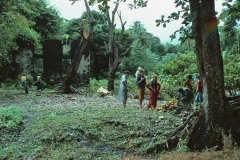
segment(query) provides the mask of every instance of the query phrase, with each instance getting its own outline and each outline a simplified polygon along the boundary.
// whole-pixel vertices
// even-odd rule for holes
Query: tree
[[[146,30],[143,25],[140,21],[135,21],[131,27],[130,30],[133,36],[134,41],[136,41],[137,45],[140,46],[144,46],[148,48],[150,46],[149,39],[150,36],[149,35],[146,31]]]
[[[165,52],[168,53],[177,53],[178,51],[176,46],[172,44],[167,42],[165,45]]]
[[[102,75],[101,74],[103,70],[107,71],[109,66],[108,63],[108,55],[106,54],[105,45],[104,43],[109,36],[108,35],[108,26],[106,22],[96,26],[94,30],[94,35],[90,42],[90,53],[92,58],[91,59],[91,73],[92,77],[95,77],[98,81]],[[107,78],[106,76],[105,78]],[[105,15],[104,16],[105,18]]]
[[[89,40],[93,32],[94,23],[94,19],[89,7],[87,0],[84,0],[86,8],[86,9],[90,23],[89,33],[87,30],[86,25],[86,20],[83,20],[83,26],[82,31],[84,31],[80,34],[82,34],[82,38],[76,50],[72,63],[67,72],[65,77],[64,78],[64,82],[62,86],[62,92],[65,93],[69,93],[71,92],[70,87],[73,81],[74,77],[75,77],[78,70],[81,59],[83,54],[87,52],[88,50]]]
[[[160,39],[157,37],[155,38],[154,39],[152,34],[148,33],[140,21],[135,21],[129,30],[130,33],[132,38],[133,43],[132,41],[133,48],[130,53],[131,54],[127,55],[127,58],[123,59],[121,69],[128,70],[131,72],[129,73],[135,73],[136,69],[140,66],[145,68],[144,69],[149,71],[157,64],[158,56],[154,53],[151,50],[151,46],[155,45],[156,49],[158,44],[160,44]],[[152,62],[150,63],[145,63],[147,62]],[[153,50],[156,51],[158,50]]]
[[[229,52],[230,53],[237,54],[235,53],[240,54],[240,25],[239,27],[240,16],[239,11],[240,13],[240,0],[235,0],[235,1],[232,6],[227,3],[223,3],[224,6],[227,6],[227,8],[223,10],[219,17],[224,23],[223,27],[222,25],[221,28],[221,34],[222,48]]]
[[[144,68],[144,70],[149,71],[153,71],[154,66],[157,65],[159,57],[154,53],[153,53],[147,48],[143,46],[139,46],[137,42],[134,42],[133,44],[133,48],[130,53],[127,57],[128,58],[123,59],[122,64],[122,69],[131,71],[129,72],[131,73],[135,73],[138,67],[140,66]],[[147,63],[150,62],[152,63]]]
[[[18,12],[25,16],[27,19],[33,22],[34,22],[33,29],[34,30],[41,36],[41,41],[43,41],[49,39],[61,39],[63,34],[63,25],[62,27],[63,22],[63,18],[61,18],[58,10],[52,6],[49,6],[49,3],[46,1],[48,0],[35,0],[29,2],[32,7],[30,7],[23,9],[22,8],[18,10]]]
[[[155,53],[160,56],[164,56],[166,54],[165,49],[165,48],[164,44],[162,44],[159,38],[155,36],[153,36],[152,38],[151,36],[150,43],[150,50],[154,53]]]
[[[104,41],[109,37],[108,34],[108,28],[106,16],[104,13],[101,13],[96,11],[92,11],[92,13],[94,17],[94,25],[95,23],[94,32],[94,36],[91,37],[89,44],[89,49],[91,57],[91,62],[90,67],[91,73],[91,77],[95,77],[98,81],[100,78],[100,74],[102,70],[108,70],[108,57],[106,53]],[[81,29],[80,25],[79,25],[82,20],[83,19],[87,18],[87,14],[85,11],[80,18],[75,18],[71,20],[67,23],[66,32],[66,33],[71,36],[69,37],[69,41],[74,40],[78,40],[82,37],[80,35],[79,37],[79,32]]]
[[[117,38],[115,39],[114,35],[115,23],[115,15],[117,11],[120,1],[121,0],[117,0],[114,10],[112,12],[111,19],[110,16],[109,10],[106,11],[107,18],[109,31],[109,39],[108,46],[106,43],[106,52],[108,53],[109,59],[109,63],[108,82],[108,89],[109,91],[113,91],[114,89],[114,84],[115,74],[122,59],[125,56],[131,51],[132,47],[131,45],[125,52],[124,52],[120,54],[119,51],[119,45],[121,44],[123,37],[126,22],[123,23],[121,16],[121,13],[118,12],[118,14],[121,24],[121,31]],[[107,2],[106,5],[104,6],[107,6]]]
[[[0,73],[2,76],[1,75],[0,79],[3,80],[10,77],[14,79],[16,75],[13,74],[13,70],[12,64],[14,61],[14,51],[18,50],[19,46],[18,47],[17,41],[22,41],[29,45],[33,45],[36,48],[40,47],[39,46],[40,37],[38,33],[32,29],[34,23],[21,14],[19,12],[20,8],[22,10],[27,9],[33,7],[31,4],[28,4],[33,0],[27,1],[28,0],[24,0],[20,3],[16,1],[4,1],[6,2],[1,1],[0,4],[0,41],[3,43],[0,43],[0,66],[1,68]]]

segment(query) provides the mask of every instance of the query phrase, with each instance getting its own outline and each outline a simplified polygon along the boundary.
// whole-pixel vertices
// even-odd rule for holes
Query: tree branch
[[[134,46],[130,46],[125,52],[120,55],[121,58],[125,56],[130,53],[130,52],[133,47]]]
[[[92,13],[89,7],[87,0],[84,0],[86,8],[87,13],[89,20],[90,25],[89,32],[90,37],[93,33],[94,23],[94,18]]]
[[[118,43],[120,44],[122,40],[123,35],[125,28],[126,21],[123,23],[121,16],[121,12],[117,12],[118,16],[120,20],[122,29],[120,34],[118,38]]]
[[[173,131],[167,138],[169,141],[175,134],[176,136],[176,133],[184,128],[189,122],[192,118],[193,117],[197,114],[194,112],[193,112],[187,119],[184,123],[173,130]]]
[[[109,9],[106,13],[106,15],[108,23],[109,28],[110,28],[112,24],[111,21],[109,11]]]
[[[106,50],[106,53],[109,54],[109,52],[108,47],[106,41],[104,41],[105,46]]]

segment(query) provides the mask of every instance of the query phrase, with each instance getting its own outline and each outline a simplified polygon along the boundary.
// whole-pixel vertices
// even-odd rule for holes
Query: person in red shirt
[[[203,101],[202,93],[203,91],[202,83],[199,75],[198,78],[196,89],[196,105],[197,107],[199,102],[200,102],[200,106]]]
[[[154,74],[152,77],[152,78],[148,84],[145,86],[150,90],[149,92],[150,96],[149,103],[147,106],[148,109],[156,109],[158,95],[159,95],[161,87],[161,84],[157,82],[157,75]]]

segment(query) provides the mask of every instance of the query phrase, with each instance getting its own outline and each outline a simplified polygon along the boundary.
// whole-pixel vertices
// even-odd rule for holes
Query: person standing
[[[199,75],[198,77],[196,89],[196,105],[197,107],[199,102],[200,102],[200,106],[203,101],[202,93],[203,91],[202,83]]]
[[[24,89],[26,94],[28,94],[28,90],[27,83],[26,76],[24,73],[21,78],[22,88],[23,89]]]
[[[193,80],[192,75],[189,75],[187,80],[185,81],[184,86],[184,87],[189,88],[192,93],[191,96],[192,94],[191,103],[192,104],[194,104],[194,97],[193,93],[192,80]]]
[[[148,109],[153,108],[155,109],[156,108],[157,100],[158,93],[160,93],[160,85],[159,88],[159,92],[158,90],[157,75],[154,74],[152,77],[152,78],[148,84],[146,85],[149,90],[150,90],[149,93],[150,94],[149,103],[147,107]]]
[[[143,68],[139,67],[138,68],[135,74],[135,76],[137,79],[139,75],[140,77],[140,73],[142,69]]]
[[[144,98],[145,91],[146,79],[144,75],[144,71],[146,70],[141,69],[140,72],[140,76],[137,77],[138,90],[139,100],[139,104],[140,106],[138,107],[142,108],[142,102]]]
[[[188,78],[184,83],[184,87],[186,87],[192,90],[193,90],[192,83],[192,75],[189,75]]]
[[[42,92],[43,88],[43,85],[41,79],[41,75],[40,73],[37,77],[37,83],[36,81],[37,90],[41,90]]]
[[[124,73],[125,74],[121,76],[120,82],[118,90],[117,100],[118,102],[122,102],[123,103],[123,107],[126,107],[127,97],[127,78],[129,74],[129,71],[125,71]]]

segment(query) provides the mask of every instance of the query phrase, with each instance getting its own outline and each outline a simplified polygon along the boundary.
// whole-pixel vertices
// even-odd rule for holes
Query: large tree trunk
[[[88,4],[87,0],[84,0],[88,16],[88,17],[90,20],[90,25],[89,32],[87,32],[86,27],[86,20],[83,20],[83,26],[82,39],[79,44],[77,48],[71,65],[68,70],[64,79],[64,82],[62,86],[62,92],[65,93],[69,93],[71,92],[70,87],[72,83],[75,76],[76,76],[81,59],[83,54],[84,54],[89,51],[88,50],[89,41],[90,37],[88,36],[92,35],[93,31],[94,23],[94,19],[89,7]]]
[[[224,86],[223,59],[221,55],[219,35],[217,26],[218,22],[217,18],[215,17],[214,0],[189,0],[190,5],[191,13],[197,13],[197,17],[193,21],[192,28],[195,38],[196,56],[197,54],[198,67],[203,84],[203,96],[204,100],[203,107],[197,121],[192,127],[188,134],[187,144],[190,150],[201,150],[207,148],[217,147],[220,150],[223,146],[223,137],[232,133],[233,138],[239,143],[239,140],[236,139],[236,133],[240,131],[234,124],[230,111],[228,102],[225,95]]]
[[[110,15],[108,10],[106,14],[108,22],[109,30],[109,40],[108,47],[105,43],[106,47],[106,50],[109,56],[109,64],[108,83],[108,91],[113,91],[114,89],[114,84],[115,74],[122,59],[125,56],[131,51],[132,47],[131,45],[124,53],[120,54],[118,48],[122,40],[126,22],[123,23],[121,18],[121,14],[118,13],[118,14],[121,24],[122,29],[119,36],[117,41],[115,41],[114,37],[115,19],[115,14],[117,11],[120,1],[121,0],[117,0],[117,2],[113,11],[112,10],[112,15],[110,19]]]
[[[119,66],[121,62],[123,57],[127,55],[131,51],[132,47],[132,46],[128,48],[125,52],[120,55],[118,55],[118,50],[115,46],[115,55],[114,60],[110,58],[112,58],[110,55],[109,61],[109,65],[108,80],[108,91],[112,91],[114,90],[114,86],[115,74],[116,73]]]
[[[108,89],[109,91],[114,90],[114,82],[116,70],[115,72],[116,69],[109,69],[108,78]]]
[[[121,58],[118,59],[120,60],[115,60],[115,63],[113,63],[110,65],[109,65],[108,80],[108,90],[110,91],[114,90],[114,86],[115,74],[117,70],[119,65],[121,62]]]
[[[76,52],[73,59],[71,66],[69,67],[65,77],[64,80],[64,84],[63,82],[62,89],[63,93],[69,93],[71,92],[70,87],[72,84],[73,80],[77,73],[80,63],[83,53],[84,55],[87,51],[88,53],[88,40],[83,38],[82,39],[79,44],[76,50]]]

